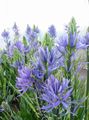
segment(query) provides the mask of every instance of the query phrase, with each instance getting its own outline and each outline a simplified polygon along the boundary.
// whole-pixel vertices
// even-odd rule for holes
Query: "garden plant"
[[[30,27],[28,24],[24,34],[21,34],[19,28],[15,22],[14,27],[13,25],[12,31],[4,30],[1,34],[2,39],[5,43],[5,48],[0,50],[0,120],[89,120],[89,28],[87,29],[85,34],[81,36],[81,31],[73,17],[67,26],[66,26],[63,34],[59,35],[59,34],[54,25],[51,25],[46,33],[42,36],[40,29],[36,26]],[[87,74],[85,77],[80,73],[85,70]]]

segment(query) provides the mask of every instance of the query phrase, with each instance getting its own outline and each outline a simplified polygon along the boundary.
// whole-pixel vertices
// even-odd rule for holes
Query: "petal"
[[[71,94],[73,90],[74,89],[70,89],[63,97],[64,102]]]
[[[58,100],[57,102],[53,103],[53,108],[57,107],[61,102]]]
[[[45,111],[49,112],[53,109],[52,106],[53,105],[48,104],[50,105],[44,106],[40,109],[46,110]]]
[[[66,109],[67,109],[69,105],[65,102],[62,102],[63,107]]]

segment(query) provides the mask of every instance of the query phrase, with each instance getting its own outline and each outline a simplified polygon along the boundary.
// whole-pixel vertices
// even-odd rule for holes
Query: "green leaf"
[[[45,48],[46,46],[50,49],[49,50],[54,46],[54,42],[52,38],[46,33],[42,42],[42,44]]]
[[[27,45],[27,41],[24,35],[23,38],[23,43],[26,47]]]
[[[35,109],[35,108],[32,103],[31,99],[29,97],[29,101],[26,97],[28,97],[26,93],[25,95],[27,96],[22,95],[21,97],[25,100],[28,105],[31,110],[32,108],[32,110],[37,118],[39,118],[39,116],[36,110]],[[9,81],[9,85],[19,94],[22,94],[12,85]]]

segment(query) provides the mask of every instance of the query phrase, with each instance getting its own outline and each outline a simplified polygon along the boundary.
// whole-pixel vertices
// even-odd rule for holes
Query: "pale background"
[[[38,26],[42,31],[46,31],[49,25],[54,24],[59,32],[61,32],[64,30],[64,26],[69,22],[72,17],[73,16],[74,16],[79,26],[81,26],[81,30],[85,32],[86,28],[89,24],[89,5],[88,0],[0,0],[0,35],[4,28],[8,29],[12,27],[14,23],[15,22],[16,22],[22,32],[24,29],[24,32],[27,24],[28,24],[32,26],[34,24]],[[2,45],[0,44],[2,47],[3,43],[2,42]]]

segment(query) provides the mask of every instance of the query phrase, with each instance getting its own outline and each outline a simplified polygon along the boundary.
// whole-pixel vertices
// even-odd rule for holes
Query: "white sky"
[[[89,24],[89,5],[88,0],[0,0],[0,34],[2,30],[3,31],[4,28],[11,28],[13,25],[15,21],[21,30],[25,30],[27,24],[31,25],[32,26],[34,24],[38,26],[41,30],[46,31],[49,25],[54,24],[56,27],[58,31],[63,31],[64,27],[64,25],[68,24],[68,23],[72,17],[73,16],[74,16],[78,24],[78,25],[82,27],[82,31],[83,29],[84,31]]]
[[[73,15],[75,17],[78,24],[79,25],[84,28],[85,27],[89,25],[89,5],[88,0],[0,0],[0,31],[8,27],[12,27],[13,23],[16,22],[22,30],[23,27],[25,29],[27,23],[32,26],[34,24],[38,25],[42,30],[46,30],[49,25],[53,24],[58,28],[56,29],[60,30],[60,31],[64,29],[64,25],[68,23]]]

